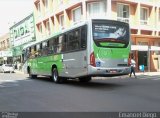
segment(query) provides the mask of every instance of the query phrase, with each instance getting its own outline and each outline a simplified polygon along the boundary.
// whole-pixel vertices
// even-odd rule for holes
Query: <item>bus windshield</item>
[[[98,47],[102,47],[117,48],[124,48],[128,46],[129,40],[130,39],[129,34],[129,26],[124,23],[119,22],[113,23],[115,22],[108,22],[110,23],[106,22],[107,23],[103,22],[99,22],[101,23],[93,23],[93,39],[95,43]]]

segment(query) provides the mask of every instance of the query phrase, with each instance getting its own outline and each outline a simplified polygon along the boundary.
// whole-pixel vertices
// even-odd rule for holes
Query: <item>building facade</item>
[[[102,18],[122,21],[123,22],[127,22],[130,24],[131,32],[132,52],[135,57],[137,65],[137,72],[139,69],[140,64],[145,66],[145,70],[150,71],[160,71],[160,64],[159,66],[160,59],[160,4],[159,0],[34,0],[34,12],[35,22],[36,40],[43,40],[54,35],[64,29],[66,29],[82,21],[93,18]]]
[[[10,45],[11,47],[9,37],[10,37],[9,33],[5,34],[4,35],[0,37],[0,64],[7,63],[12,63],[12,55],[13,57],[12,52],[10,49]]]
[[[23,51],[23,47],[29,43],[34,41],[36,40],[35,37],[35,32],[34,19],[33,14],[30,14],[30,15],[20,21],[12,26],[10,29],[10,39],[11,43],[13,55],[13,63],[23,63],[24,59]]]

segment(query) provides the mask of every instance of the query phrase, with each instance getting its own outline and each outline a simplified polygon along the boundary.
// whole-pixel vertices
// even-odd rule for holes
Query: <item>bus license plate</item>
[[[117,73],[117,70],[110,70],[110,73]]]

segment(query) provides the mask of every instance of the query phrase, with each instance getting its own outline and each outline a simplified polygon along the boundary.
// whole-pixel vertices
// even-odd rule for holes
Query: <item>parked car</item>
[[[0,66],[0,72],[6,73],[4,72],[11,72],[9,73],[14,72],[14,68],[12,64],[2,64],[4,65]]]

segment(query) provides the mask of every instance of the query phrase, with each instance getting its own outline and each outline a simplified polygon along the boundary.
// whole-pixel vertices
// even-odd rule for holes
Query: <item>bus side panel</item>
[[[39,72],[41,72],[41,75],[46,75],[51,76],[52,72],[51,74],[52,70],[52,66],[54,66],[55,65],[60,73],[62,70],[62,54],[56,54],[58,55],[53,55],[42,57],[38,60],[40,60],[41,67],[40,65]]]
[[[37,74],[37,59],[30,59],[29,62],[28,66],[30,67],[32,75],[33,74]]]
[[[82,50],[84,51],[79,51],[63,54],[63,69],[61,73],[60,72],[60,76],[66,77],[70,77],[73,78],[83,76],[87,74],[87,59],[86,50]]]

